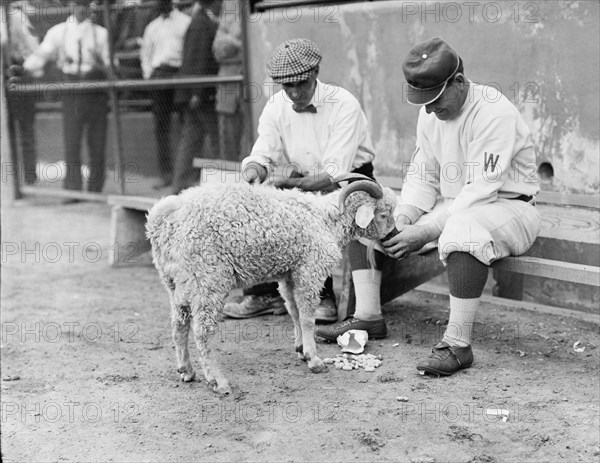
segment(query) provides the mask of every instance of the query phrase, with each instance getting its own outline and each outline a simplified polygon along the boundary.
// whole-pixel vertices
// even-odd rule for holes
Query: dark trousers
[[[198,173],[193,167],[193,159],[201,154],[207,135],[210,141],[211,153],[201,157],[214,158],[214,153],[218,153],[218,122],[217,115],[214,108],[214,101],[198,105],[195,109],[187,108],[184,113],[184,119],[182,131],[179,143],[177,149],[173,182],[173,188],[175,195],[184,189],[194,185],[198,182]]]
[[[243,157],[241,153],[241,140],[243,133],[244,126],[243,124],[242,111],[231,114],[219,113],[218,117],[219,123],[219,158],[223,160],[234,161],[239,161]]]
[[[66,176],[64,182],[65,189],[76,190],[81,190],[83,185],[81,169],[82,164],[80,151],[82,136],[85,128],[90,161],[90,177],[88,183],[88,190],[92,192],[101,192],[105,181],[105,150],[107,130],[108,96],[105,92],[88,92],[84,93],[74,93],[67,96],[63,99],[63,126],[65,145]]]
[[[14,95],[8,94],[7,99],[7,109],[12,122],[18,129],[18,137],[17,139],[21,154],[21,159],[19,165],[19,178],[24,179],[25,183],[30,184],[35,183],[37,179],[36,170],[37,152],[36,154],[34,125],[35,121],[35,97],[30,95]]]
[[[253,296],[268,295],[274,296],[278,295],[278,283],[265,283],[248,288],[244,288],[243,295],[255,295]],[[320,294],[321,298],[329,297],[335,300],[335,296],[333,288],[333,281],[330,275],[326,280],[323,288]],[[374,179],[373,172],[373,167],[372,163],[368,163],[360,167],[352,170],[352,173],[359,173]]]
[[[279,294],[277,281],[272,283],[266,283],[253,286],[249,288],[245,288],[242,293],[246,295],[263,296],[261,295],[278,296]],[[329,297],[335,301],[335,295],[333,287],[333,280],[330,275],[326,280],[323,288],[320,295],[321,298]]]
[[[174,89],[160,89],[151,92],[155,136],[157,161],[160,175],[165,184],[170,184],[173,176],[173,159],[171,151],[171,120],[173,112],[177,112],[181,122],[183,117],[181,109],[175,104],[174,97],[175,93]],[[177,74],[178,68],[167,66],[162,66],[153,70],[151,78],[172,78]]]

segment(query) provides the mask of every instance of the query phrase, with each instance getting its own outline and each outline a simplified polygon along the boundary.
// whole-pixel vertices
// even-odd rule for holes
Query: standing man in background
[[[5,8],[0,8],[3,41],[8,36],[9,40],[3,46],[2,52],[4,57],[3,64],[3,72],[5,81],[8,85],[20,81],[23,73],[23,63],[40,45],[34,29],[26,14],[28,9],[25,1],[20,0],[10,3],[8,18],[5,17]],[[7,99],[7,108],[12,124],[16,123],[19,130],[19,140],[22,154],[19,166],[19,179],[23,179],[26,184],[33,184],[37,181],[36,166],[37,155],[36,151],[34,126],[35,120],[35,95],[31,94],[12,95],[8,92]]]
[[[245,106],[242,100],[242,90],[241,85],[234,83],[222,83],[218,87],[216,98],[216,109],[218,117],[219,133],[219,159],[239,162],[242,149],[241,144],[244,131],[244,114]],[[243,59],[241,33],[241,5],[239,0],[224,0],[221,12],[221,17],[218,30],[213,45],[213,53],[220,66],[218,76],[235,76],[243,73]]]
[[[91,0],[75,0],[68,4],[73,13],[66,21],[50,28],[40,46],[24,63],[25,71],[29,72],[35,77],[42,77],[45,65],[48,61],[54,61],[67,82],[79,82],[105,79],[110,64],[108,34],[104,27],[94,24],[89,19],[92,12],[90,6]],[[81,190],[83,186],[81,152],[81,139],[85,128],[90,157],[88,190],[92,192],[101,192],[105,181],[105,150],[107,131],[108,95],[105,90],[80,92],[68,92],[63,98],[63,118],[66,170],[65,189]]]
[[[166,79],[173,78],[179,71],[182,65],[184,38],[191,21],[189,16],[173,8],[172,0],[159,0],[158,5],[160,15],[148,24],[144,32],[140,54],[141,65],[144,79]],[[181,120],[181,112],[175,105],[173,89],[165,88],[151,92],[153,104],[152,108],[154,120],[158,168],[162,181],[157,187],[161,188],[171,186],[173,178],[173,164],[170,133],[171,129],[171,116],[174,111],[178,111]]]
[[[218,151],[218,131],[217,118],[215,110],[215,95],[216,91],[215,86],[178,89],[175,94],[175,104],[183,106],[184,116],[183,128],[177,151],[173,184],[173,193],[177,194],[184,189],[197,183],[198,172],[193,168],[193,158],[200,155],[207,135],[212,147],[212,154],[204,157],[213,157]],[[215,75],[218,71],[218,65],[212,53],[213,40],[217,31],[221,4],[221,0],[195,0],[192,10],[191,22],[185,36],[184,40],[182,64],[179,75],[186,77],[192,76]]]

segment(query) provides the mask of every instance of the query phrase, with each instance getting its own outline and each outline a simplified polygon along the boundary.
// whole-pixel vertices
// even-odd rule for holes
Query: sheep
[[[147,215],[146,232],[152,246],[153,261],[170,298],[172,333],[181,381],[192,381],[195,377],[188,350],[188,335],[191,324],[204,376],[215,392],[225,394],[232,392],[229,383],[211,356],[209,340],[215,332],[218,314],[222,310],[226,296],[234,288],[272,281],[279,281],[279,289],[295,327],[295,350],[299,358],[306,361],[311,371],[317,373],[327,369],[317,354],[314,335],[315,325],[314,313],[319,303],[319,295],[324,281],[342,257],[342,249],[347,243],[360,237],[379,239],[395,229],[392,214],[396,198],[392,191],[359,174],[346,174],[335,181],[355,181],[328,195],[309,193],[295,189],[283,190],[261,185],[253,186],[244,183],[207,185],[186,189],[178,195],[165,197],[154,205]]]

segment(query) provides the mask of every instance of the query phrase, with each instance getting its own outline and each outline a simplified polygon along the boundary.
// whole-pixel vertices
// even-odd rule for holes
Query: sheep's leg
[[[201,309],[194,313],[192,323],[195,339],[199,354],[200,363],[207,381],[214,391],[220,394],[228,394],[232,392],[228,381],[223,375],[220,370],[211,357],[210,340],[214,335],[216,331],[216,319]]]
[[[287,280],[279,281],[279,291],[286,303],[287,310],[290,314],[294,324],[295,341],[294,346],[298,356],[302,360],[306,360],[303,351],[302,331],[299,316],[299,311],[293,293],[293,282]]]
[[[313,288],[301,287],[294,288],[294,298],[298,307],[304,357],[307,361],[309,367],[312,372],[317,373],[328,370],[326,366],[317,354],[316,344],[314,335],[315,329],[315,311],[319,301],[319,295],[320,285],[315,291]]]
[[[190,382],[196,377],[190,359],[188,345],[188,341],[190,325],[190,310],[188,306],[179,307],[172,303],[172,317],[171,321],[172,329],[172,336],[174,343],[178,369],[181,380],[185,382]]]

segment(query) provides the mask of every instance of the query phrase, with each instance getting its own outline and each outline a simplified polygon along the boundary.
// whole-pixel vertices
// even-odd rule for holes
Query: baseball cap
[[[458,54],[443,40],[439,38],[432,38],[413,47],[405,59],[402,66],[404,75],[408,84],[407,95],[408,102],[415,105],[424,105],[432,103],[443,93],[450,78],[454,76],[459,67],[460,61]]]
[[[305,80],[309,78],[313,69],[320,63],[322,56],[316,44],[308,39],[297,38],[286,41],[282,43],[275,49],[267,63],[267,72],[274,82],[280,84],[298,82]]]

